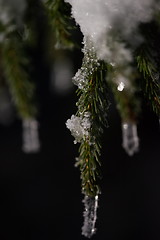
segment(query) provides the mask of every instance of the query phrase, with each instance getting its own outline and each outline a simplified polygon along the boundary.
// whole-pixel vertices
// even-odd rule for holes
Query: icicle
[[[125,150],[128,154],[130,156],[131,156],[135,153],[138,152],[139,148],[139,139],[137,133],[137,128],[136,124],[132,123],[130,123],[124,122],[122,125],[122,131],[123,141],[122,145]]]
[[[96,223],[97,216],[98,200],[98,195],[97,195],[94,197],[89,196],[85,195],[83,202],[85,207],[84,216],[84,223],[82,229],[82,235],[84,235],[86,237],[91,238],[92,236],[96,231],[95,225]]]
[[[68,91],[73,87],[72,81],[71,81],[73,74],[73,65],[69,57],[65,56],[61,56],[63,57],[59,57],[57,60],[56,59],[53,67],[53,71],[52,76],[53,74],[51,85],[52,83],[53,90],[57,92],[57,93],[64,94]]]
[[[24,119],[23,122],[23,144],[22,148],[25,153],[35,153],[39,151],[40,147],[40,145],[38,133],[38,122],[34,119]]]

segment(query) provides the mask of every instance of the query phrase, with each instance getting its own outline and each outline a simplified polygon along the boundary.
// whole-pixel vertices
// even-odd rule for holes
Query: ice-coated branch
[[[72,115],[71,119],[68,120],[66,124],[75,138],[75,143],[78,142],[80,143],[79,152],[79,156],[76,165],[80,167],[81,175],[82,187],[82,191],[85,195],[90,196],[95,196],[100,193],[98,181],[100,177],[100,155],[101,143],[100,139],[103,132],[103,128],[107,125],[106,115],[107,115],[108,106],[105,75],[105,69],[103,63],[98,61],[96,57],[95,50],[91,42],[88,38],[84,38],[84,46],[83,50],[84,56],[82,66],[78,71],[73,79],[73,81],[79,88],[77,92],[79,99],[77,103],[78,110],[76,116]]]

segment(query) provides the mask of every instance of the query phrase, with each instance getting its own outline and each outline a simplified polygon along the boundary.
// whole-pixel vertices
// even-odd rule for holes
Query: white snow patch
[[[131,52],[127,49],[125,45],[121,43],[120,44],[121,40],[128,40],[132,45],[137,44],[142,41],[142,39],[138,32],[138,24],[150,21],[155,11],[160,8],[160,3],[155,0],[93,0],[64,0],[72,5],[72,14],[76,21],[80,26],[82,33],[86,36],[90,38],[94,45],[96,49],[99,58],[107,61],[112,62],[116,60],[117,63],[123,62],[127,62],[131,61]],[[117,39],[114,37],[117,36]]]

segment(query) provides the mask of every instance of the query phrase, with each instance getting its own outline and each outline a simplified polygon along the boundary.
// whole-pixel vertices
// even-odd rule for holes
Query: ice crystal
[[[99,65],[99,63],[96,56],[95,52],[95,48],[94,48],[92,43],[90,39],[84,37],[84,42],[83,40],[84,47],[82,50],[82,51],[84,54],[83,62],[82,65],[81,69],[79,69],[73,78],[73,83],[78,86],[79,89],[87,89],[88,82],[89,76],[93,74],[94,70],[95,72]]]
[[[34,119],[24,119],[23,122],[23,144],[22,148],[24,152],[29,153],[35,153],[39,151],[40,147],[39,137],[38,132],[38,122]]]
[[[74,143],[77,144],[75,143],[81,142],[81,140],[90,135],[89,134],[89,133],[91,125],[90,118],[90,114],[89,112],[85,112],[83,115],[79,116],[72,115],[70,120],[69,118],[66,123],[67,128],[71,131],[71,133],[75,139]]]
[[[122,133],[123,141],[122,145],[125,150],[128,154],[130,156],[131,156],[135,153],[138,152],[139,148],[139,139],[137,133],[137,125],[133,123],[127,123],[127,122],[122,124]]]
[[[97,195],[94,197],[89,196],[85,195],[83,202],[85,208],[83,216],[84,216],[84,223],[82,229],[82,235],[84,235],[86,237],[91,238],[92,236],[96,231],[95,225],[96,223],[97,216],[98,200],[98,195]]]

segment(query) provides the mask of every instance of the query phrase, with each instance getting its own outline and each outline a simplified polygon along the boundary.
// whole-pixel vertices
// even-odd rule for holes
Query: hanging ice
[[[56,58],[53,68],[53,75],[51,84],[52,84],[54,90],[59,93],[61,94],[65,93],[64,94],[68,91],[73,87],[72,81],[71,81],[73,74],[73,65],[69,57],[65,56],[60,56],[57,60]]]
[[[135,153],[138,152],[139,148],[139,139],[137,133],[137,125],[133,123],[129,123],[125,122],[122,125],[122,133],[123,141],[122,145],[125,150],[128,154],[130,156],[131,156]]]
[[[38,132],[38,122],[34,119],[24,119],[23,122],[23,144],[22,148],[25,153],[35,153],[39,151],[40,147],[39,137]]]
[[[82,235],[84,235],[86,237],[91,238],[92,236],[96,231],[95,225],[96,223],[97,216],[98,200],[98,195],[94,196],[96,197],[87,196],[86,194],[83,201],[85,209],[83,216],[84,216],[84,223],[82,229]]]

